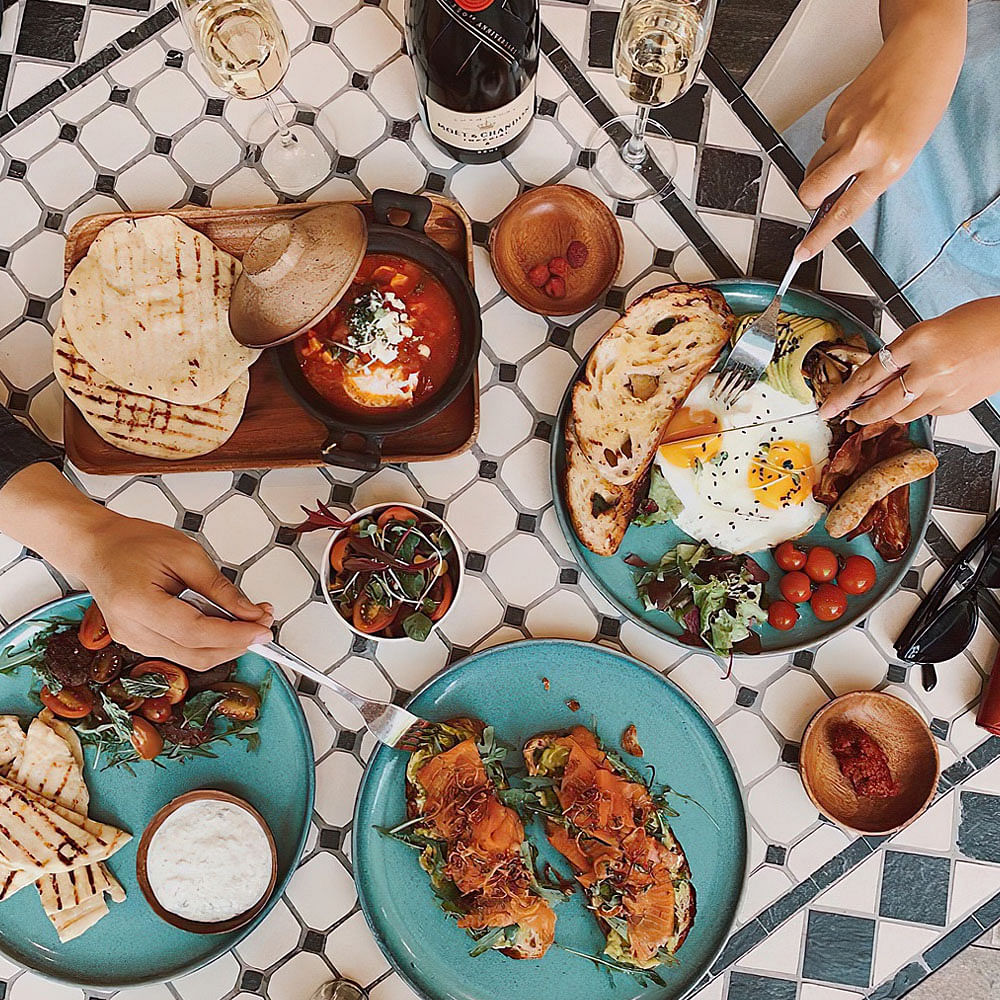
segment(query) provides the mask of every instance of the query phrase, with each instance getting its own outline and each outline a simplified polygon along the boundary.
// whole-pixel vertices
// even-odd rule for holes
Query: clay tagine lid
[[[335,306],[352,282],[363,260],[367,244],[367,222],[356,205],[344,202],[315,208],[292,219],[276,222],[260,232],[249,246],[243,258],[243,271],[234,287],[229,306],[229,321],[235,339],[245,346],[256,348],[271,347],[292,339],[309,329]]]

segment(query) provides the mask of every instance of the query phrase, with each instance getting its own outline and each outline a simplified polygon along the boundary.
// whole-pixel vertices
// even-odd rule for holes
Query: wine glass
[[[704,58],[718,0],[625,0],[618,23],[613,52],[613,65],[616,79],[624,93],[639,106],[636,114],[616,117],[592,134],[589,145],[593,154],[592,169],[603,188],[618,201],[635,202],[658,196],[668,187],[678,162],[672,144],[660,143],[655,158],[647,140],[651,137],[670,139],[666,128],[650,116],[650,109],[672,103],[689,90]]]
[[[260,164],[281,191],[295,196],[326,180],[332,170],[332,160],[313,129],[295,121],[296,107],[291,104],[277,105],[272,95],[284,78],[290,59],[288,44],[280,19],[270,0],[179,0],[180,17],[197,56],[213,83],[240,100],[262,99],[267,110],[251,125],[250,140],[261,147]],[[328,123],[324,123],[325,131],[330,132]]]

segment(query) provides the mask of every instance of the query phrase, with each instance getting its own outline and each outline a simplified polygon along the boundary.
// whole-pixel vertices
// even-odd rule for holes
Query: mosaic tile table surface
[[[608,68],[616,11],[599,3],[545,3],[538,115],[527,143],[503,164],[458,167],[434,147],[418,121],[413,73],[401,49],[402,1],[297,0],[278,4],[295,54],[283,89],[296,101],[332,110],[337,126],[335,175],[309,197],[352,199],[379,186],[442,191],[460,200],[476,222],[476,280],[484,311],[481,432],[474,449],[455,459],[358,475],[332,469],[109,479],[75,475],[83,488],[116,510],[180,527],[198,537],[253,597],[274,601],[282,642],[366,694],[397,699],[470,650],[527,636],[569,636],[622,648],[660,669],[692,696],[716,723],[745,784],[752,826],[751,875],[733,936],[697,995],[705,1000],[842,1000],[896,997],[1000,919],[1000,742],[974,727],[972,710],[993,654],[1000,607],[987,597],[981,630],[968,652],[942,667],[936,691],[922,692],[914,672],[892,660],[891,639],[947,559],[980,525],[995,495],[997,421],[988,410],[938,421],[940,471],[934,523],[903,588],[864,623],[812,653],[737,660],[728,679],[713,661],[622,623],[578,571],[555,523],[547,471],[554,412],[578,361],[633,296],[660,283],[742,274],[778,278],[806,219],[791,190],[800,169],[740,90],[710,58],[693,91],[661,116],[676,139],[680,162],[675,191],[660,204],[616,207],[627,242],[622,275],[602,306],[558,325],[521,311],[497,289],[483,246],[490,222],[523,187],[557,179],[594,188],[578,161],[581,140],[624,103]],[[194,62],[171,8],[146,0],[83,3],[27,0],[7,7],[0,32],[0,371],[3,400],[51,438],[59,439],[61,397],[50,372],[49,347],[62,281],[63,234],[82,216],[107,210],[159,208],[191,202],[224,206],[271,203],[278,197],[245,158],[245,130],[260,109],[220,97]],[[357,734],[360,718],[342,704],[304,687],[301,700],[315,740],[318,785],[314,827],[301,868],[269,919],[236,950],[195,975],[127,995],[146,1000],[219,1000],[237,995],[297,1000],[336,971],[369,986],[375,1000],[406,998],[410,991],[388,968],[365,927],[350,875],[350,816],[370,742]],[[424,646],[402,650],[351,641],[316,595],[322,536],[282,533],[317,496],[345,510],[379,500],[423,500],[444,513],[470,553],[462,608]],[[916,824],[891,839],[852,839],[815,813],[795,772],[799,738],[810,713],[832,695],[859,687],[883,687],[918,705],[938,737],[944,772],[937,801]],[[800,273],[803,284],[821,289],[891,339],[914,315],[865,250],[851,237]],[[0,619],[7,623],[70,587],[52,569],[0,536]],[[0,961],[0,995],[12,1000],[82,997]]]

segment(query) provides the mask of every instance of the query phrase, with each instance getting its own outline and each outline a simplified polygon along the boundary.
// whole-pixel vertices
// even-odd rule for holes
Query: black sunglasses
[[[993,514],[980,531],[961,551],[935,584],[901,632],[894,646],[897,655],[905,661],[934,664],[952,659],[966,648],[974,636],[979,621],[978,598],[983,589],[1000,589],[1000,510]],[[984,547],[985,551],[979,566],[962,585],[962,589],[950,600],[943,604],[947,594],[963,574],[969,572],[969,564]]]

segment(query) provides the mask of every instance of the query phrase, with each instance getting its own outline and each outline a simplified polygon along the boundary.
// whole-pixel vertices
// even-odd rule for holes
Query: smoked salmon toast
[[[534,849],[525,841],[523,824],[517,812],[502,802],[501,796],[509,786],[502,766],[503,750],[494,743],[492,730],[476,719],[460,718],[436,725],[426,733],[424,744],[411,754],[406,773],[407,821],[394,829],[380,831],[419,850],[419,860],[444,908],[478,942],[469,954],[476,956],[494,948],[514,959],[541,959],[553,942],[556,917],[549,900],[563,896],[560,890],[542,885],[534,869]]]
[[[525,745],[524,758],[550,843],[569,861],[588,898],[588,904],[607,936],[605,953],[616,962],[646,970],[671,962],[692,927],[695,914],[695,895],[688,861],[667,820],[671,812],[663,798],[616,754],[603,747],[593,731],[579,725],[566,733],[548,733],[535,736]]]

